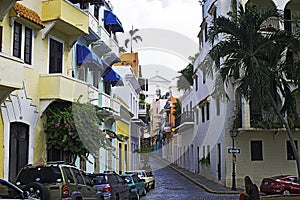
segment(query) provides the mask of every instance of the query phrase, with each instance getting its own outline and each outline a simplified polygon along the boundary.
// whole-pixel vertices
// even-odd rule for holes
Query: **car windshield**
[[[62,177],[60,171],[61,170],[57,167],[43,167],[41,168],[30,168],[24,169],[22,170],[17,178],[16,182],[20,182],[20,184],[25,185],[26,185],[32,182],[49,183],[55,183],[61,181],[62,181]]]

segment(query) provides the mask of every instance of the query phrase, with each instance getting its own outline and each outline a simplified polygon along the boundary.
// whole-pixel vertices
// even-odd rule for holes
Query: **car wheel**
[[[142,194],[144,196],[146,196],[147,192],[146,188],[144,188]]]
[[[284,195],[289,195],[290,193],[290,191],[286,189],[284,189],[283,194]]]
[[[134,199],[139,200],[140,198],[140,197],[137,191],[136,196],[136,198]]]
[[[153,180],[153,183],[151,187],[151,189],[155,189],[155,182]]]
[[[30,196],[35,198],[38,199],[45,200],[49,200],[49,192],[47,188],[45,187],[40,183],[36,182],[34,182],[27,184],[23,189],[24,191],[28,191]]]
[[[116,200],[120,200],[120,197],[118,193],[116,195]]]

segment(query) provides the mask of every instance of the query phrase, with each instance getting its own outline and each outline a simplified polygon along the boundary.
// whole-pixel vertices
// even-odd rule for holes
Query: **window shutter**
[[[32,54],[32,29],[31,29],[27,27],[25,27],[25,40],[24,57],[24,62],[28,64],[31,64]]]
[[[13,42],[13,56],[20,58],[21,58],[21,45],[22,29],[22,25],[16,22],[15,21],[14,25]]]

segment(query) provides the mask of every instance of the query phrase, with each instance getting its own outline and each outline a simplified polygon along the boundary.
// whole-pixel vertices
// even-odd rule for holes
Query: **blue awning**
[[[122,77],[110,67],[106,70],[106,72],[103,77],[104,81],[110,82],[112,85],[113,86],[124,86],[124,84],[122,80]]]
[[[92,70],[102,70],[103,66],[103,62],[101,58],[100,58],[87,47],[79,44],[76,45],[76,46],[77,64],[79,65],[83,64]]]
[[[115,33],[116,32],[124,32],[124,30],[122,26],[122,24],[116,15],[111,12],[112,11],[104,10],[104,24],[106,29],[109,33],[111,32]]]

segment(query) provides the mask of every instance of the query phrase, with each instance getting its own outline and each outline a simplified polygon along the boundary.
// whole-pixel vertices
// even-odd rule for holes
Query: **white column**
[[[245,100],[246,99],[242,97],[241,101],[242,105],[241,104],[242,112],[242,128],[250,128],[250,108],[249,101]]]

